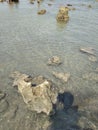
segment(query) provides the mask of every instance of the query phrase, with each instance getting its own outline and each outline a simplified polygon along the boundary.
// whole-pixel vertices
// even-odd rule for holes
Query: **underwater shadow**
[[[78,123],[79,120],[81,116],[79,112],[78,113],[78,108],[77,104],[75,107],[73,104],[74,100],[74,96],[69,92],[65,92],[63,93],[59,93],[58,96],[58,100],[56,105],[54,105],[54,108],[56,112],[55,115],[51,116],[50,117],[51,126],[48,127],[47,130],[94,130],[89,128],[88,129],[84,129],[79,126]]]

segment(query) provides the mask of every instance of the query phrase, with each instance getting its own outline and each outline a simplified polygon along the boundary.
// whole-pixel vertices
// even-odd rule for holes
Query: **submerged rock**
[[[88,5],[88,8],[92,8],[92,5]]]
[[[68,13],[69,9],[68,7],[60,7],[59,11],[56,18],[57,20],[58,21],[67,22],[69,19]]]
[[[37,14],[42,15],[46,13],[46,10],[44,9],[37,12],[39,13]]]
[[[30,110],[35,111],[38,113],[41,113],[42,112],[47,114],[48,116],[53,110],[53,104],[55,104],[57,100],[57,90],[54,86],[52,82],[41,76],[35,77],[36,78],[31,78],[31,76],[24,74],[23,74],[19,72],[16,72],[12,74],[11,77],[15,79],[13,85],[13,86],[17,86],[19,91],[22,96],[24,101],[27,105]]]
[[[94,56],[89,56],[89,60],[93,62],[97,62],[97,58]]]
[[[85,74],[81,77],[83,77],[83,79],[90,80],[98,82],[98,74],[97,74],[93,72]]]
[[[34,4],[34,1],[36,0],[30,0],[30,3],[33,4]]]
[[[95,55],[94,49],[90,47],[86,48],[82,47],[81,46],[80,51],[88,54]]]
[[[70,73],[63,73],[53,72],[53,75],[57,78],[65,82],[67,82],[68,81],[70,77]]]
[[[50,65],[58,65],[62,63],[60,58],[57,56],[53,56],[53,57],[49,59],[47,64]]]

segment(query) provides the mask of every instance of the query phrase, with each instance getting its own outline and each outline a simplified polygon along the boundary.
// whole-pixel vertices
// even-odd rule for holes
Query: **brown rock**
[[[53,75],[57,78],[65,82],[67,82],[68,81],[70,77],[70,73],[63,73],[53,72]]]

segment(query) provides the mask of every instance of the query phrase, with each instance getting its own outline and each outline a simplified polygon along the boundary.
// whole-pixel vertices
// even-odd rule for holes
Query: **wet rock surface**
[[[52,58],[49,58],[47,65],[60,65],[62,63],[61,59],[57,56],[53,56]]]
[[[70,77],[70,73],[64,73],[52,72],[53,76],[54,76],[62,81],[66,83],[69,79]]]
[[[68,13],[69,9],[68,7],[60,7],[59,11],[56,18],[58,22],[67,22],[69,19]]]
[[[84,48],[86,47],[81,47],[80,50],[81,52],[93,55],[95,55],[95,52],[94,48],[90,47]]]
[[[19,72],[14,72],[16,73],[12,74],[12,77],[16,79],[15,80],[13,84],[13,86],[18,86],[18,89],[22,96],[24,101],[27,105],[30,110],[35,111],[38,113],[44,112],[45,113],[48,115],[53,111],[53,104],[55,104],[57,100],[57,94],[58,94],[56,89],[55,86],[53,86],[52,82],[48,80],[41,76],[39,76],[34,78],[30,78],[32,77],[25,74],[23,74]]]

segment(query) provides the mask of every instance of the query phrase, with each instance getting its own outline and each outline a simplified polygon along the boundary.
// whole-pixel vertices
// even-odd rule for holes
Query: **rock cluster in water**
[[[19,72],[15,72],[10,76],[15,79],[13,85],[13,86],[17,86],[18,88],[18,90],[22,96],[24,101],[27,105],[30,110],[35,111],[38,113],[41,113],[42,112],[47,114],[48,116],[52,111],[53,113],[53,103],[54,105],[57,101],[57,90],[53,84],[52,82],[41,76],[40,76],[33,78],[31,76],[24,74],[23,74]]]
[[[70,19],[69,18],[68,14],[69,8],[67,7],[60,7],[59,11],[56,18],[58,20],[56,21],[66,22]]]
[[[51,65],[60,65],[62,62],[60,58],[61,57],[56,56],[52,56],[54,57],[48,59],[48,63],[46,64]]]

